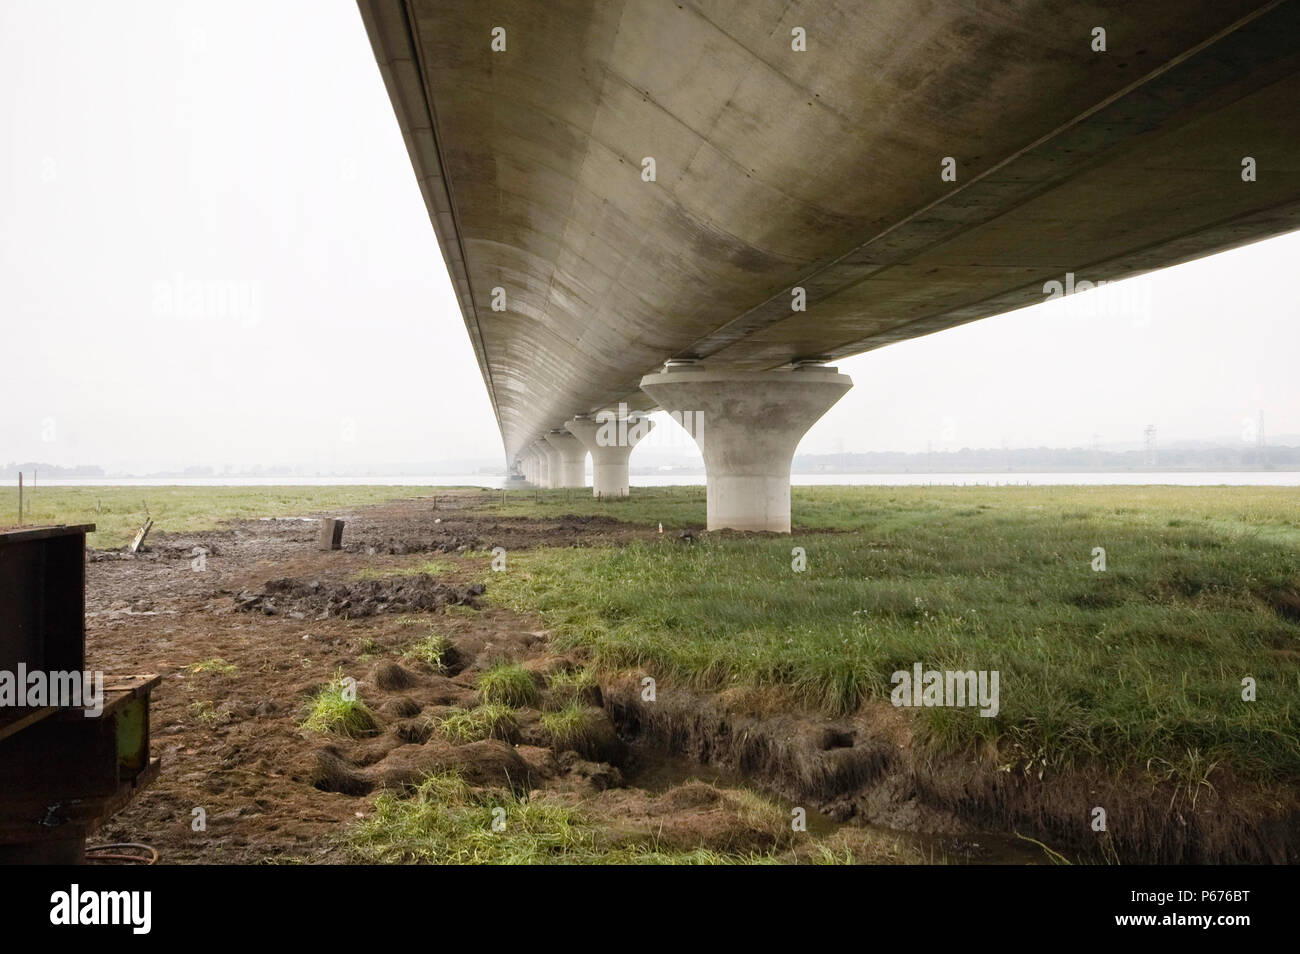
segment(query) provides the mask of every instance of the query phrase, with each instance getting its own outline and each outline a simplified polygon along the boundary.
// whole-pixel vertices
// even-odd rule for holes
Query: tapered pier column
[[[829,367],[807,366],[791,371],[745,372],[674,366],[662,373],[644,376],[639,386],[666,411],[678,416],[693,436],[704,458],[707,477],[707,528],[790,532],[790,469],[795,449],[805,432],[852,387],[851,378]]]
[[[558,455],[544,440],[539,440],[533,446],[537,456],[537,483],[540,488],[549,488],[554,486],[552,482],[552,463],[558,473]]]
[[[555,458],[552,458],[552,487],[580,488],[585,486],[585,463],[587,451],[581,441],[563,429],[555,429],[545,435],[546,442],[550,444],[559,459],[558,480],[555,465]]]
[[[593,465],[593,496],[598,498],[611,497],[624,497],[629,495],[629,459],[632,448],[655,426],[648,418],[626,414],[625,405],[621,405],[623,415],[611,410],[598,412],[594,417],[580,416],[566,423],[566,428],[579,439],[591,454]]]

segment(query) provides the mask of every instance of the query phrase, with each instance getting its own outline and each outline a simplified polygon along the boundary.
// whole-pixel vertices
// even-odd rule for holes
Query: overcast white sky
[[[395,120],[352,0],[179,1],[4,0],[0,7],[0,426],[0,461],[98,464],[113,470],[291,463],[361,471],[389,462],[502,457],[495,422]],[[803,440],[804,453],[1002,446],[1139,442],[1144,424],[1156,424],[1162,441],[1237,435],[1262,409],[1270,435],[1300,434],[1300,297],[1294,293],[1299,233],[1118,285],[1109,302],[1093,294],[1038,306],[841,362],[857,385]]]

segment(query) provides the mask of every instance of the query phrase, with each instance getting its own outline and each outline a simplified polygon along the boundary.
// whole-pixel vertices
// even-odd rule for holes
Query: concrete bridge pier
[[[551,481],[551,487],[580,488],[585,487],[585,464],[587,449],[580,440],[561,428],[556,428],[545,435],[545,440],[553,450]]]
[[[807,430],[852,387],[851,378],[831,367],[803,366],[790,371],[757,372],[714,370],[694,366],[670,364],[664,372],[643,377],[639,386],[668,413],[682,415],[703,455],[707,478],[707,529],[790,532],[790,468],[796,447]]]
[[[602,410],[595,417],[579,416],[565,423],[568,431],[578,438],[591,454],[593,465],[593,497],[627,497],[630,492],[628,463],[631,451],[640,440],[648,434],[655,424],[647,418],[637,415],[618,416],[616,412]]]
[[[558,473],[559,465],[558,454],[545,441],[539,440],[533,446],[536,453],[537,467],[537,485],[543,489],[555,486],[552,482],[552,472]]]

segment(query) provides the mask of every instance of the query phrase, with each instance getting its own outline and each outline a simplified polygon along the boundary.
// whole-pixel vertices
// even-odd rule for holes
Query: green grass
[[[301,726],[310,731],[339,734],[353,738],[369,735],[377,728],[373,712],[357,697],[348,698],[347,686],[340,670],[327,685],[314,696],[309,705],[308,714]]]
[[[832,713],[852,712],[868,700],[889,698],[891,673],[921,662],[926,668],[1000,671],[1001,710],[996,718],[981,718],[974,709],[914,709],[921,743],[951,753],[988,739],[1012,763],[1048,772],[1090,762],[1111,768],[1144,767],[1195,786],[1217,762],[1256,779],[1300,779],[1300,625],[1275,611],[1270,594],[1300,587],[1300,494],[1287,488],[795,488],[794,521],[804,527],[844,527],[849,531],[680,543],[673,539],[618,548],[563,548],[516,554],[513,572],[494,576],[488,597],[514,609],[541,611],[560,648],[584,646],[604,672],[634,667],[704,688],[784,686],[809,706]],[[611,512],[672,522],[704,511],[689,489],[648,492],[625,508],[585,502],[518,505],[526,511]],[[1241,679],[1258,680],[1258,702],[1241,701]],[[791,571],[793,546],[807,550],[807,571]],[[1107,549],[1107,572],[1091,570],[1093,547]]]
[[[581,702],[594,689],[598,686],[598,681],[593,671],[589,667],[579,669],[563,670],[552,673],[547,680],[549,695],[552,701],[562,703]]]
[[[439,719],[436,727],[448,741],[460,744],[492,738],[506,739],[519,730],[513,707],[494,703],[487,703],[471,709],[456,709]]]
[[[588,731],[584,708],[580,702],[573,701],[560,710],[543,713],[540,718],[540,726],[558,750],[577,747],[587,741]]]
[[[1042,516],[1081,522],[1118,515],[1137,525],[1163,529],[1174,519],[1183,526],[1243,530],[1300,544],[1300,491],[1290,487],[1184,487],[1156,485],[1144,486],[976,487],[868,487],[824,486],[792,488],[792,522],[797,529],[863,530],[893,523],[899,530],[934,511],[967,518],[985,516],[989,512],[1042,511]],[[671,529],[703,527],[706,514],[705,488],[701,486],[634,488],[631,497],[599,500],[575,490],[516,491],[509,493],[504,507],[498,495],[485,495],[481,503],[470,502],[470,512],[549,518],[570,515],[604,515],[624,521]]]
[[[225,520],[281,516],[302,516],[445,491],[449,488],[362,486],[178,487],[40,487],[33,491],[29,485],[24,494],[24,524],[95,524],[99,528],[87,538],[90,546],[105,549],[128,544],[148,512],[154,520],[153,531],[192,532],[215,529]],[[0,486],[0,527],[17,523],[17,486]]]
[[[540,695],[532,673],[520,664],[500,663],[483,672],[479,677],[478,684],[481,699],[485,703],[496,703],[513,707],[535,706],[539,701]]]
[[[376,798],[373,815],[350,828],[347,841],[356,860],[369,863],[499,864],[772,864],[785,859],[775,853],[734,853],[704,849],[686,850],[665,848],[641,837],[608,838],[582,810],[567,805],[523,799],[507,793],[471,788],[456,775],[446,774],[429,777],[409,799],[384,792]],[[818,862],[851,862],[851,854],[838,855],[813,848]],[[505,824],[503,830],[493,830],[494,821]]]
[[[452,648],[451,641],[445,635],[432,633],[412,645],[405,651],[404,656],[409,659],[417,659],[426,663],[439,672],[445,672],[447,668],[447,660]]]

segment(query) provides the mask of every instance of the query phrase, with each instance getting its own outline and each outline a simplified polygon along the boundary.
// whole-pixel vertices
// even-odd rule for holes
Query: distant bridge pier
[[[558,473],[559,467],[559,454],[543,440],[539,440],[533,445],[537,458],[537,482],[538,486],[545,489],[554,486],[552,482],[552,473]]]
[[[790,533],[790,470],[796,446],[809,428],[853,386],[851,378],[831,367],[803,365],[790,371],[729,371],[672,363],[663,372],[642,377],[640,387],[663,409],[691,423],[690,430],[705,460],[707,489],[707,528]]]
[[[592,456],[593,468],[593,496],[598,498],[625,497],[630,493],[628,464],[631,451],[639,441],[649,433],[655,424],[646,417],[638,415],[617,416],[616,412],[599,412],[595,417],[579,416],[565,423],[568,431],[579,439]]]
[[[551,487],[574,488],[581,488],[585,486],[585,465],[587,450],[583,443],[574,436],[561,428],[555,428],[545,435],[545,440],[552,448],[556,456],[552,458]]]

